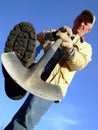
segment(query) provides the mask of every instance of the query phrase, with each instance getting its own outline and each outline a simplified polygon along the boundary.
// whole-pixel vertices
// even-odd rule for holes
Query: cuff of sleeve
[[[72,59],[74,57],[76,50],[73,48],[70,50],[66,48],[66,50],[64,52],[65,59],[68,60]]]
[[[50,32],[49,32],[45,34],[44,39],[47,40],[54,40],[53,34]]]

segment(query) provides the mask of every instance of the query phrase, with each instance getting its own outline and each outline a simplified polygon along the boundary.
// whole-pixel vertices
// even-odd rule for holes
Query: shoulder
[[[92,45],[89,43],[85,41],[82,43],[89,48],[92,48]]]

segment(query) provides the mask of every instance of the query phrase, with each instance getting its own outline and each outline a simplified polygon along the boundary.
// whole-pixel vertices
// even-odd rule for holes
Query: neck
[[[83,37],[83,33],[82,35],[81,30],[73,28],[72,30],[73,34],[77,35],[75,34],[77,34],[81,37]]]

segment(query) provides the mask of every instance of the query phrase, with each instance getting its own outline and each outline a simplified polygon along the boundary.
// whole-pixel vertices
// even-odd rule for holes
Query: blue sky
[[[5,44],[5,42],[10,31],[13,27],[16,24],[23,21],[27,21],[32,23],[35,27],[37,33],[43,30],[47,30],[48,29],[61,27],[62,25],[66,25],[72,27],[74,18],[83,10],[86,9],[92,9],[96,16],[96,22],[91,33],[85,36],[86,41],[92,44],[93,50],[92,62],[83,70],[78,72],[75,76],[74,79],[70,85],[66,96],[62,101],[61,103],[57,104],[53,104],[49,110],[42,118],[38,125],[36,126],[34,130],[89,130],[98,130],[98,93],[97,95],[98,89],[98,85],[97,87],[98,82],[97,78],[98,73],[96,69],[98,66],[98,57],[97,59],[98,52],[97,48],[98,48],[97,40],[98,28],[98,24],[97,19],[98,15],[97,10],[98,12],[98,1],[94,0],[73,0],[75,1],[69,0],[7,0],[1,0],[0,3],[0,55],[3,53],[3,49]],[[18,101],[14,101],[8,98],[5,93],[4,88],[4,80],[1,69],[1,64],[0,66],[0,130],[2,130],[1,128],[5,127],[11,119],[13,115],[18,109],[24,101],[28,95],[28,94],[22,100]]]

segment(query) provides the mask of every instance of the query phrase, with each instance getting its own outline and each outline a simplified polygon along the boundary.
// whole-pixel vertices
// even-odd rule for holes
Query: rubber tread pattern
[[[13,31],[12,29],[8,37],[5,45],[4,52],[9,52],[13,51],[15,52],[17,56],[25,67],[28,67],[33,63],[31,62],[35,59],[31,59],[34,58],[35,52],[35,46],[36,48],[35,44],[36,38],[35,30],[32,24],[25,22],[21,22],[23,23],[20,23],[14,27]]]

